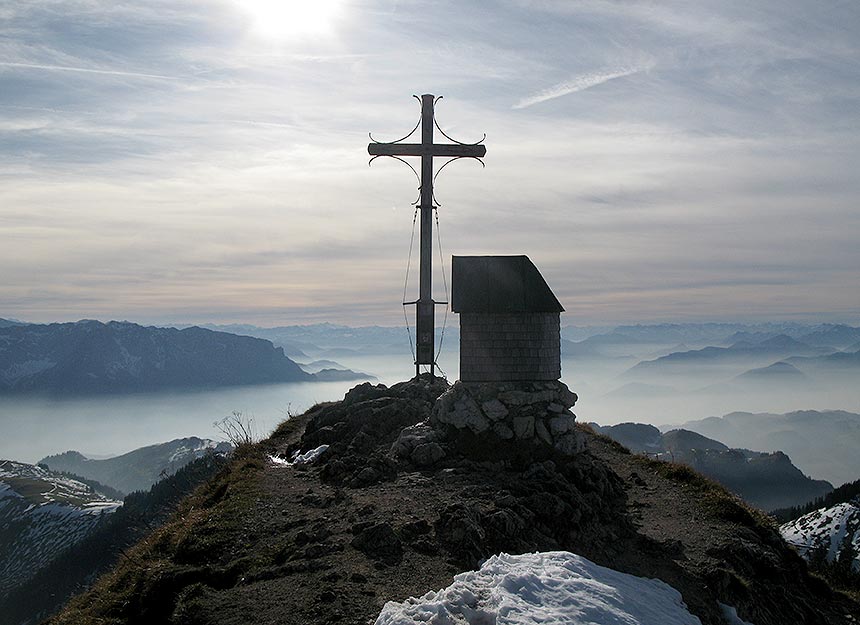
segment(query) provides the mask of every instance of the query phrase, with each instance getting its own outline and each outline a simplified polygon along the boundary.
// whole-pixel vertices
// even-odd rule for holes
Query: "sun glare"
[[[341,8],[344,0],[240,0],[239,6],[251,15],[254,29],[259,35],[267,38],[282,40],[299,37],[324,35],[331,32],[333,23]]]

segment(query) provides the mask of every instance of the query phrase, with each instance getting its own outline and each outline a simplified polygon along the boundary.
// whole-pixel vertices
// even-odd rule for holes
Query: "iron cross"
[[[421,156],[420,189],[420,245],[419,298],[416,303],[416,375],[420,374],[420,365],[430,365],[430,376],[434,375],[435,359],[434,331],[435,305],[448,302],[435,302],[432,297],[432,212],[434,208],[433,182],[434,176],[433,157],[464,158],[481,158],[487,153],[483,144],[465,144],[456,142],[452,144],[434,144],[434,126],[438,127],[434,117],[434,106],[437,98],[431,94],[423,94],[421,98],[421,143],[407,143],[397,142],[387,143],[373,142],[368,145],[368,153],[372,156],[389,156],[396,157]]]

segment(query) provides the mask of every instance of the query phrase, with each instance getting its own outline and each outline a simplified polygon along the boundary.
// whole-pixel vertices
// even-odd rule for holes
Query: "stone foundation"
[[[575,429],[575,416],[570,410],[578,398],[564,383],[558,381],[544,382],[472,383],[458,381],[436,400],[429,421],[404,429],[392,447],[392,454],[421,466],[433,464],[445,456],[449,443],[464,442],[483,447],[498,445],[501,454],[513,449],[524,452],[530,449],[552,449],[571,456],[583,449],[583,440]]]

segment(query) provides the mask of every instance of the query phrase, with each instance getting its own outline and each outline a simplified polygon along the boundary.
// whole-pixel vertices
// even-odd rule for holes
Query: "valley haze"
[[[562,379],[581,396],[576,408],[579,419],[607,425],[625,422],[652,423],[667,429],[719,417],[736,412],[782,414],[800,410],[860,412],[860,391],[857,386],[860,329],[851,325],[790,322],[597,326],[567,326],[562,329]],[[158,390],[93,396],[60,396],[37,392],[0,396],[0,416],[7,434],[0,443],[0,456],[28,462],[71,449],[95,456],[117,455],[145,445],[188,436],[218,437],[212,423],[237,411],[253,418],[261,436],[273,429],[290,414],[296,414],[318,402],[337,400],[357,382],[349,380],[307,381],[199,388],[177,385]],[[407,328],[379,326],[354,327],[325,323],[264,328],[247,324],[205,325],[203,329],[160,329],[157,336],[181,338],[188,332],[243,346],[241,335],[258,339],[262,355],[280,352],[285,360],[314,371],[326,366],[363,372],[388,385],[409,378],[413,373]],[[805,474],[839,484],[851,477],[852,464],[825,468],[785,438],[758,439],[750,448],[763,452],[786,451]],[[458,327],[437,328],[437,342],[442,339],[440,370],[452,380],[458,377]],[[93,336],[101,342],[112,327],[122,336],[143,331],[140,325],[88,321],[31,328],[98,329]],[[736,417],[737,436],[698,430],[731,446],[740,446],[748,432]],[[5,321],[0,333],[21,333],[27,324]]]

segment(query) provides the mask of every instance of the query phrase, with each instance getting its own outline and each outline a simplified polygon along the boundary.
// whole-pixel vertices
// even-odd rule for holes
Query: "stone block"
[[[525,416],[514,417],[512,422],[514,434],[517,439],[528,439],[534,437],[534,417],[530,415]]]
[[[535,433],[538,439],[539,439],[548,445],[553,445],[553,440],[542,419],[536,419],[535,422]]]
[[[456,401],[448,410],[440,409],[436,416],[438,421],[452,426],[458,429],[462,429],[467,427],[475,433],[481,433],[489,428],[489,423],[483,416],[479,408],[474,400],[467,397]]]
[[[509,426],[502,422],[498,422],[493,425],[492,430],[498,437],[504,440],[508,440],[514,438],[514,432]]]
[[[526,392],[518,390],[511,390],[500,392],[498,398],[504,403],[511,406],[518,406],[530,403],[530,394]]]
[[[566,384],[560,382],[558,383],[559,389],[558,397],[560,402],[567,408],[573,407],[578,399],[577,394],[571,391]]]
[[[584,440],[575,432],[570,432],[557,439],[554,446],[561,452],[567,455],[573,455],[584,450]]]
[[[502,402],[495,398],[484,402],[481,406],[484,414],[492,421],[499,421],[508,415],[509,411]]]
[[[575,427],[575,420],[567,416],[558,416],[550,419],[549,422],[549,428],[554,438],[572,431]]]

